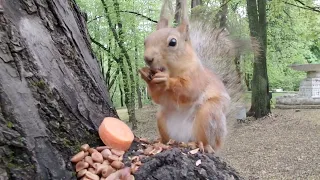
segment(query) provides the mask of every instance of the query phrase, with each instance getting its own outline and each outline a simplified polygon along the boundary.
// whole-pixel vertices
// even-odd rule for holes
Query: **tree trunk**
[[[120,84],[120,83],[119,81],[119,85],[120,97],[120,106],[123,107],[124,107],[124,97],[123,99],[124,94]]]
[[[136,90],[138,101],[138,107],[140,110],[143,106],[141,94],[139,82],[139,78],[140,78],[138,70],[137,70],[136,71]],[[135,65],[136,69],[139,69],[138,68],[138,60],[139,56],[138,51],[138,47],[136,37],[135,39]]]
[[[254,56],[253,68],[252,91],[252,101],[251,108],[248,113],[248,115],[252,115],[257,118],[264,117],[270,113],[270,107],[269,90],[267,70],[266,59],[267,42],[266,7],[266,0],[247,0],[247,10],[249,22],[250,35],[255,38],[259,41],[261,47],[261,51],[259,55]]]
[[[251,82],[250,84],[251,80],[250,75],[251,74],[245,73],[245,83],[248,91],[251,91]]]
[[[109,13],[109,7],[106,3],[105,0],[101,0],[102,5],[103,5],[109,28],[110,28],[115,40],[121,51],[118,64],[121,70],[124,83],[125,102],[128,112],[129,118],[129,122],[133,123],[132,124],[132,129],[136,129],[137,127],[137,122],[135,114],[135,83],[133,67],[132,67],[129,55],[127,50],[125,47],[124,38],[121,19],[120,16],[120,10],[118,1],[113,1],[116,14],[116,22],[118,29],[118,33],[114,27],[113,29],[113,25],[111,17]],[[127,62],[128,67],[125,67],[125,62]]]
[[[97,128],[105,116],[118,117],[110,101],[103,78],[100,73],[99,66],[92,52],[87,34],[85,22],[80,11],[73,0],[44,0],[40,1],[20,0],[0,1],[0,10],[2,5],[4,10],[0,12],[0,161],[0,172],[6,171],[0,179],[72,179],[73,169],[69,158],[77,152],[81,144],[90,142],[92,146],[102,144],[98,137]]]
[[[219,20],[220,24],[220,28],[227,28],[227,21],[228,7],[228,3],[227,5],[228,1],[226,0],[221,0],[221,8],[218,14],[220,15],[220,19]]]
[[[191,9],[199,5],[202,5],[202,3],[203,5],[202,0],[192,0],[191,3]]]

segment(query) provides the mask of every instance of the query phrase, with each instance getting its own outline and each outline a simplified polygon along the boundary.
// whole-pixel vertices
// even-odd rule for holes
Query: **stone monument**
[[[301,81],[299,89],[299,93],[295,94],[290,94],[282,96],[276,98],[276,107],[279,108],[284,108],[289,109],[293,108],[308,109],[320,109],[320,64],[300,64],[296,65],[290,65],[291,68],[298,71],[304,71],[307,73],[307,77]]]

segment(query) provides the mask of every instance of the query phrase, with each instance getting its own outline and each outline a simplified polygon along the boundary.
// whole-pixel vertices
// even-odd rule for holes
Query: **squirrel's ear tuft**
[[[157,30],[164,28],[167,28],[168,26],[168,21],[169,23],[168,19],[163,18],[159,20],[156,27]]]
[[[180,33],[181,33],[182,37],[184,37],[185,41],[188,41],[189,39],[189,23],[187,21],[183,21],[177,28]]]
[[[172,4],[170,0],[163,0],[163,4],[161,10],[160,18],[157,24],[156,29],[158,30],[163,28],[167,28],[169,25],[169,20],[171,19],[172,11]]]

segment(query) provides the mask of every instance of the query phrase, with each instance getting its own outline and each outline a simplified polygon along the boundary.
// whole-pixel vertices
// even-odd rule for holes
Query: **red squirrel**
[[[221,47],[213,44],[218,43],[219,39],[211,35],[202,37],[202,40],[209,42],[192,42],[190,34],[189,22],[185,15],[180,24],[176,27],[169,27],[169,19],[162,15],[157,24],[156,30],[146,37],[145,42],[144,60],[148,67],[140,69],[141,76],[147,84],[149,94],[154,102],[160,106],[157,115],[157,125],[161,140],[164,144],[171,139],[181,142],[193,142],[202,143],[206,147],[212,147],[215,152],[220,149],[227,133],[226,122],[226,118],[231,100],[228,90],[220,77],[205,65],[200,57],[208,58],[205,53],[210,54],[209,58],[220,53],[227,54],[232,51],[236,47],[226,47],[227,51],[223,52]],[[194,47],[202,44],[207,43],[208,47],[204,47],[210,52],[205,52],[201,47],[196,51]],[[195,40],[199,41],[199,34],[194,34]],[[201,30],[193,29],[195,33]],[[181,4],[185,6],[185,1]],[[228,48],[232,48],[229,52]]]

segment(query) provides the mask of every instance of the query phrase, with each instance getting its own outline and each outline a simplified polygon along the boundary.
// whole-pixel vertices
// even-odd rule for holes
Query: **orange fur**
[[[157,122],[158,130],[161,138],[161,142],[163,143],[167,143],[170,140],[167,130],[165,123],[167,123],[164,121],[166,121],[164,112],[160,112],[158,113]]]
[[[204,67],[194,50],[189,37],[188,22],[184,21],[181,25],[176,28],[168,28],[168,20],[161,19],[155,32],[151,33],[145,40],[145,60],[149,67],[140,71],[141,77],[147,82],[149,94],[154,102],[160,105],[160,110],[157,117],[157,122],[159,133],[163,142],[167,142],[170,138],[178,140],[202,142],[205,146],[210,145],[217,151],[221,146],[223,139],[226,134],[226,114],[227,108],[230,98],[224,85],[220,79],[215,74]],[[155,72],[150,80],[147,76],[152,72]],[[175,39],[177,43],[173,46],[170,45]]]

